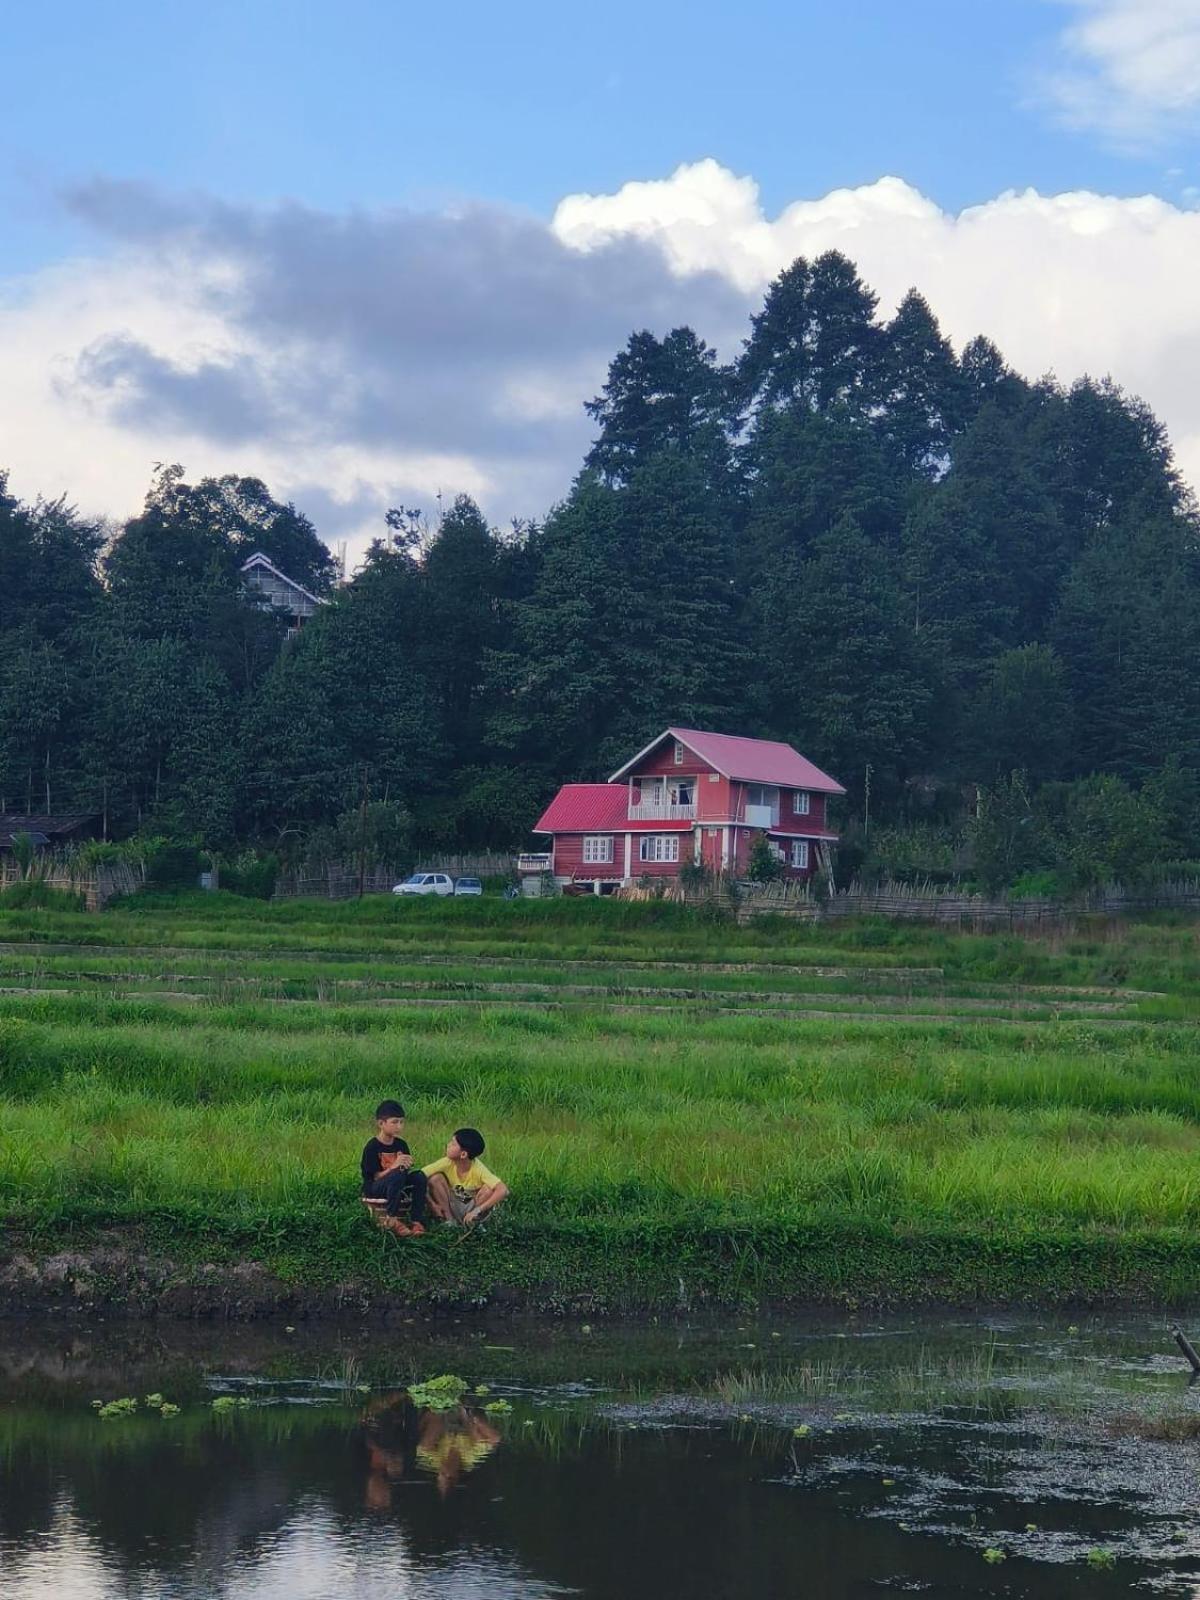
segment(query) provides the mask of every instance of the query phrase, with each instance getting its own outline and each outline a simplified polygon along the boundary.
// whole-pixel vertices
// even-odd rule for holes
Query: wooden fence
[[[805,887],[790,884],[740,885],[737,908],[739,923],[769,914],[807,920],[853,916],[876,916],[894,920],[914,920],[965,927],[1025,929],[1059,926],[1083,914],[1118,915],[1169,909],[1200,913],[1200,880],[1186,879],[1137,890],[1114,884],[1070,900],[1043,898],[987,897],[936,886],[886,882],[872,888],[857,884],[822,900]]]
[[[1075,899],[986,897],[940,886],[887,882],[871,888],[857,883],[826,898],[813,894],[808,886],[788,882],[765,884],[721,880],[689,889],[673,882],[661,888],[632,886],[619,892],[622,899],[645,900],[662,899],[699,906],[708,905],[729,908],[742,925],[767,915],[805,921],[854,916],[874,916],[895,920],[914,920],[961,927],[1027,929],[1062,926],[1085,914],[1117,916],[1172,908],[1200,915],[1200,880],[1186,879],[1137,890],[1114,884]]]
[[[85,866],[66,858],[51,854],[37,857],[29,876],[50,888],[81,896],[88,910],[99,910],[114,899],[141,889],[145,883],[145,869],[142,863],[119,861]],[[10,858],[0,858],[0,890],[22,881],[22,873],[16,862]]]

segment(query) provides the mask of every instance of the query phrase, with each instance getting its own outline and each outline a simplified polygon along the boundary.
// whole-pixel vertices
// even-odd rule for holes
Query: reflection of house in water
[[[262,552],[255,552],[243,564],[241,569],[244,584],[257,598],[256,602],[264,609],[272,610],[287,618],[289,637],[297,632],[316,612],[319,607],[328,603],[282,572]]]

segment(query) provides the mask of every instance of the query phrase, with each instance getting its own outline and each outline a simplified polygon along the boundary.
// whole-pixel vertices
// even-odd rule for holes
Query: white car
[[[392,893],[396,895],[439,895],[448,896],[454,893],[453,879],[445,873],[427,872],[418,872],[393,887]]]
[[[481,879],[474,877],[459,877],[455,883],[454,892],[455,896],[482,896],[483,890]]]

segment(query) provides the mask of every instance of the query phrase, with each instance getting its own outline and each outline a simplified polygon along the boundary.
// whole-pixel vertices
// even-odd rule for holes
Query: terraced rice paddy
[[[578,902],[259,903],[199,896],[100,913],[0,912],[0,1199],[12,1239],[33,1255],[124,1240],[143,1259],[167,1253],[182,1273],[205,1263],[253,1260],[313,1292],[340,1283],[384,1285],[427,1299],[504,1290],[542,1304],[688,1304],[707,1299],[1185,1299],[1200,1289],[1200,1135],[1195,1023],[1200,986],[1200,943],[1190,923],[1101,924],[1043,941],[880,925],[719,924],[671,906]],[[490,1233],[464,1250],[440,1236],[402,1247],[371,1232],[356,1207],[356,1165],[375,1101],[388,1094],[405,1100],[415,1154],[432,1160],[456,1125],[479,1125],[515,1197]]]

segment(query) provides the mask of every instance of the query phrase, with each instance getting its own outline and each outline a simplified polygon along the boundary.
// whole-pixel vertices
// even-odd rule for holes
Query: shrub
[[[764,883],[777,880],[781,877],[783,868],[765,833],[761,832],[755,836],[750,855],[747,874],[751,881]]]
[[[246,852],[231,863],[221,867],[219,877],[220,888],[245,897],[269,900],[273,895],[279,868],[278,858],[272,853],[259,857],[252,852]]]
[[[1042,869],[1023,873],[1011,884],[1010,895],[1016,898],[1035,898],[1060,899],[1068,892],[1059,873],[1051,869]]]
[[[149,887],[171,889],[195,887],[203,867],[201,852],[196,844],[162,839],[146,842],[147,858],[146,882]]]
[[[1014,772],[1011,777],[979,792],[977,815],[972,828],[972,838],[976,874],[984,889],[992,893],[1004,888],[1022,874],[1042,865],[1042,849],[1027,777],[1023,772]]]
[[[1070,783],[1046,785],[1038,794],[1036,806],[1040,834],[1046,839],[1051,859],[1072,891],[1092,889],[1106,882],[1141,883],[1165,853],[1161,821],[1151,801],[1134,793],[1122,779],[1108,775],[1097,775]]]
[[[76,912],[86,908],[83,894],[52,887],[40,880],[27,878],[0,892],[0,908],[7,910],[42,910],[60,912]]]

